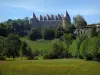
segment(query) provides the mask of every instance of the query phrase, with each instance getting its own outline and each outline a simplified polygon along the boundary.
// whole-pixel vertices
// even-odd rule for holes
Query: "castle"
[[[37,27],[35,28],[40,27],[46,28],[53,27],[54,28],[59,26],[62,25],[60,26],[65,27],[67,22],[67,24],[71,24],[71,20],[69,15],[67,11],[66,11],[65,15],[59,15],[61,14],[56,15],[50,14],[52,15],[48,15],[48,14],[45,16],[40,15],[38,19],[34,13],[33,14],[31,19],[30,17],[30,23],[32,27]]]
[[[67,28],[65,27],[69,24],[70,25],[71,24],[71,20],[69,15],[67,11],[66,11],[65,15],[59,15],[61,14],[55,15],[50,14],[52,15],[50,15],[46,14],[48,15],[44,16],[41,15],[37,18],[35,14],[33,12],[32,18],[30,18],[30,25],[35,28],[43,28],[41,27],[45,28],[49,28],[50,27],[55,28],[59,26],[64,27],[62,28]],[[80,35],[78,36],[85,35],[90,36],[90,34],[92,30],[92,28],[96,27],[96,30],[97,32],[100,31],[100,25],[87,25],[79,29],[75,29],[75,34]]]

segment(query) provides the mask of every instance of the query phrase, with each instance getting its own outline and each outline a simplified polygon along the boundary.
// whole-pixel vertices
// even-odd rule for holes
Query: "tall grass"
[[[0,69],[1,75],[100,75],[100,63],[92,61],[86,61],[78,59],[66,59],[68,60],[64,59],[60,59],[56,60],[25,60],[19,61],[21,60],[11,61],[0,61]]]

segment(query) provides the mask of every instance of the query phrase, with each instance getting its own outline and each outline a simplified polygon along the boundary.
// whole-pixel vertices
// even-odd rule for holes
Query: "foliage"
[[[64,31],[62,27],[59,26],[55,31],[55,38],[61,38],[59,37],[63,36]]]
[[[20,47],[21,43],[21,41],[18,36],[14,34],[10,34],[10,36],[9,34],[6,40],[7,47],[6,56],[12,56],[13,58],[13,59],[17,56],[19,56]]]
[[[69,46],[69,51],[73,57],[78,57],[79,54],[77,53],[79,52],[78,48],[78,44],[77,40],[73,40],[72,44]]]
[[[45,29],[43,33],[43,38],[46,40],[51,40],[55,38],[55,33],[53,29],[51,28],[47,28],[49,29]]]
[[[6,31],[8,31],[6,27],[2,22],[0,25],[0,36],[6,37],[8,34],[8,32]]]
[[[5,53],[5,38],[1,36],[0,37],[0,56],[3,56]]]
[[[42,38],[42,34],[40,30],[36,28],[34,28],[30,31],[32,32],[29,32],[28,37],[30,40],[34,40],[41,39]]]
[[[87,25],[87,23],[83,17],[84,16],[78,15],[74,17],[73,20],[73,24],[78,28],[82,28]]]
[[[45,55],[44,54],[44,59],[51,59],[64,58],[64,54],[63,53],[65,49],[62,44],[63,43],[54,43],[52,49],[53,50],[49,53]]]
[[[3,56],[0,56],[0,60],[5,60],[7,59]]]

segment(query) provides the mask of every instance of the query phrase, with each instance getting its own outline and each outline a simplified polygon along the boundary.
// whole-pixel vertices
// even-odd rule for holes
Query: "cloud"
[[[61,9],[60,7],[55,9],[56,8],[45,7],[48,5],[45,5],[45,0],[19,0],[15,1],[11,0],[9,1],[3,0],[3,2],[2,0],[0,4],[4,4],[2,5],[16,8],[20,8],[25,9],[29,11],[32,11],[35,12],[33,11],[38,12],[42,13],[40,12],[45,13],[59,13],[57,12],[62,13],[64,13],[66,10],[66,8],[62,7]],[[84,15],[91,15],[100,14],[100,9],[94,8],[83,8],[85,7],[81,8],[75,8],[74,10],[74,7],[70,7],[72,8],[68,8],[67,10],[71,15],[75,15],[79,14]]]

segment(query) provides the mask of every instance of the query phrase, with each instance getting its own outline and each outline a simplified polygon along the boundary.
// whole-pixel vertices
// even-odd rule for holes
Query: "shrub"
[[[51,40],[55,38],[55,33],[53,29],[49,28],[47,29],[45,29],[43,33],[43,38],[46,40]]]
[[[35,40],[40,39],[42,38],[42,34],[40,30],[35,28],[33,28],[28,34],[28,38],[31,40]]]
[[[7,59],[3,56],[0,56],[0,60],[5,60]]]
[[[56,59],[65,58],[63,57],[67,55],[64,54],[65,49],[62,44],[63,43],[54,43],[52,47],[52,51],[47,53],[48,54],[43,55],[43,58],[46,59]]]

